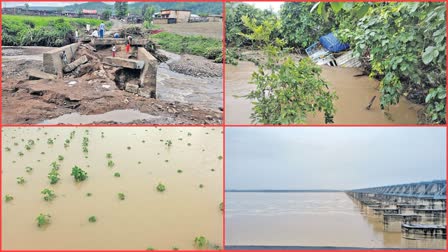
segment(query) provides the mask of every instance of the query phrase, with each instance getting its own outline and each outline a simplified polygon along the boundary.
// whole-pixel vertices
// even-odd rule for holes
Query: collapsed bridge
[[[403,237],[409,239],[446,239],[446,180],[431,181],[405,184],[393,185],[352,190],[345,193],[351,198],[371,217],[377,218],[383,223],[385,232],[401,232]]]

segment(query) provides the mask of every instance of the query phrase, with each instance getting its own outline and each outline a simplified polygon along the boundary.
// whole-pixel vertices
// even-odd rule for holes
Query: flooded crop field
[[[147,249],[182,250],[222,248],[223,215],[222,210],[223,194],[222,128],[182,127],[154,127],[144,128],[136,127],[96,128],[80,127],[40,128],[36,127],[16,128],[8,127],[3,129],[2,172],[2,249],[31,249],[35,250],[60,249],[124,249],[143,250]]]
[[[396,233],[384,232],[383,224],[377,219],[373,218],[360,210],[358,206],[343,192],[313,193],[276,193],[226,192],[226,246],[232,249],[240,249],[249,246],[259,247],[264,246],[278,246],[278,250],[285,246],[296,249],[301,248],[358,248],[423,248],[442,249],[446,247],[446,239],[432,239],[414,240],[402,238],[401,232]]]

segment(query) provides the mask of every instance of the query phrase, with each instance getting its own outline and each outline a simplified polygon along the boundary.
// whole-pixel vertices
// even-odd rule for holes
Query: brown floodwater
[[[445,248],[447,239],[410,240],[402,238],[401,233],[384,232],[384,228],[379,219],[371,217],[364,212],[343,192],[326,193],[258,193],[226,192],[226,246],[276,246],[319,247],[332,247],[385,248]]]
[[[345,68],[322,66],[322,78],[330,83],[330,88],[335,91],[338,97],[334,104],[336,109],[334,120],[335,124],[414,124],[418,123],[418,112],[424,107],[411,103],[402,96],[398,105],[390,106],[388,111],[381,110],[379,105],[380,99],[380,94],[378,90],[379,81],[368,77],[369,76],[353,77],[362,72],[356,68]],[[252,74],[257,68],[252,62],[239,62],[238,66],[226,65],[226,120],[227,124],[247,124],[251,123],[250,115],[252,111],[252,106],[251,101],[241,96],[247,95],[256,86],[249,83]],[[317,114],[308,116],[306,124],[324,124],[324,118],[322,114]],[[376,96],[370,110],[365,109],[374,96]]]
[[[2,204],[2,249],[128,249],[143,250],[149,247],[157,249],[194,249],[194,238],[200,236],[207,238],[212,246],[222,246],[223,215],[220,209],[220,204],[223,200],[222,185],[222,128],[182,127],[136,127],[90,128],[84,127],[36,128],[4,128],[2,132],[3,139],[2,162],[2,201],[7,193],[15,198],[11,201]],[[55,185],[50,185],[47,177],[52,161],[58,161],[58,155],[62,155],[64,159],[59,170],[62,179]],[[71,169],[75,164],[89,173],[86,181],[76,183],[70,175]],[[51,223],[43,228],[37,226],[36,217],[41,213],[51,215]],[[45,187],[55,191],[57,197],[51,202],[44,201],[41,192]],[[88,155],[82,152],[82,142],[85,135],[89,138]],[[106,153],[111,153],[116,166],[108,167]],[[69,138],[71,130],[76,132],[68,147],[64,149],[64,141]],[[166,191],[161,193],[155,189],[159,182],[166,186]],[[31,138],[36,144],[26,151],[25,146]],[[16,177],[22,177],[27,181],[23,185],[16,183]],[[96,216],[97,220],[94,224],[88,221],[89,216]],[[124,193],[126,198],[122,201],[118,199],[118,193]],[[24,170],[27,166],[34,168],[30,174]],[[52,145],[46,142],[50,138],[55,139]],[[172,145],[167,147],[167,140],[172,140]],[[119,172],[121,177],[115,177],[114,172]],[[25,155],[19,156],[19,151]]]

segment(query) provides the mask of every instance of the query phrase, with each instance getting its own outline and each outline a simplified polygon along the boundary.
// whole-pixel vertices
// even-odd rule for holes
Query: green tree
[[[24,4],[26,12],[28,13],[29,9],[29,4],[27,3]]]
[[[102,20],[109,20],[111,15],[112,15],[112,13],[110,9],[106,9],[106,10],[102,12],[101,17]]]
[[[258,71],[253,73],[251,82],[257,86],[247,97],[253,100],[254,108],[251,116],[254,122],[266,124],[295,124],[304,123],[308,115],[323,112],[325,116],[325,123],[333,123],[333,116],[335,112],[333,101],[337,98],[334,92],[330,91],[327,83],[319,77],[321,69],[308,58],[295,62],[288,55],[288,51],[283,49],[285,42],[278,38],[271,40],[271,32],[276,30],[280,23],[278,20],[273,19],[264,21],[259,25],[255,25],[255,20],[244,17],[242,22],[251,32],[243,36],[250,39],[256,44],[263,48],[268,58],[267,62],[259,65]]]
[[[115,2],[114,6],[116,15],[119,18],[124,18],[128,13],[128,3],[126,2]]]

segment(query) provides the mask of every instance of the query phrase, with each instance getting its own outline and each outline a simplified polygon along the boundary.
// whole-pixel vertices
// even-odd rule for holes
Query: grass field
[[[10,15],[2,15],[2,23],[9,22],[17,22],[24,23],[24,24],[29,22],[33,23],[36,27],[48,26],[51,22],[51,21],[56,22],[56,20],[64,20],[64,22],[67,22],[76,25],[82,26],[86,24],[90,24],[93,26],[98,26],[103,21],[101,20],[89,18],[71,18],[56,16],[47,17],[39,16],[32,16]]]
[[[163,32],[158,34],[152,35],[150,38],[155,40],[163,49],[168,51],[180,54],[184,53],[189,54],[201,56],[211,59],[215,59],[220,57],[222,50],[222,44],[221,40],[206,37],[197,35],[190,35],[184,36],[168,32]]]
[[[32,16],[7,15],[2,15],[2,27],[3,31],[2,38],[2,45],[13,46],[61,46],[73,42],[74,32],[77,28],[82,33],[86,24],[90,24],[93,28],[104,22],[98,19],[82,18],[52,17]],[[106,27],[111,27],[111,22],[106,22]]]

